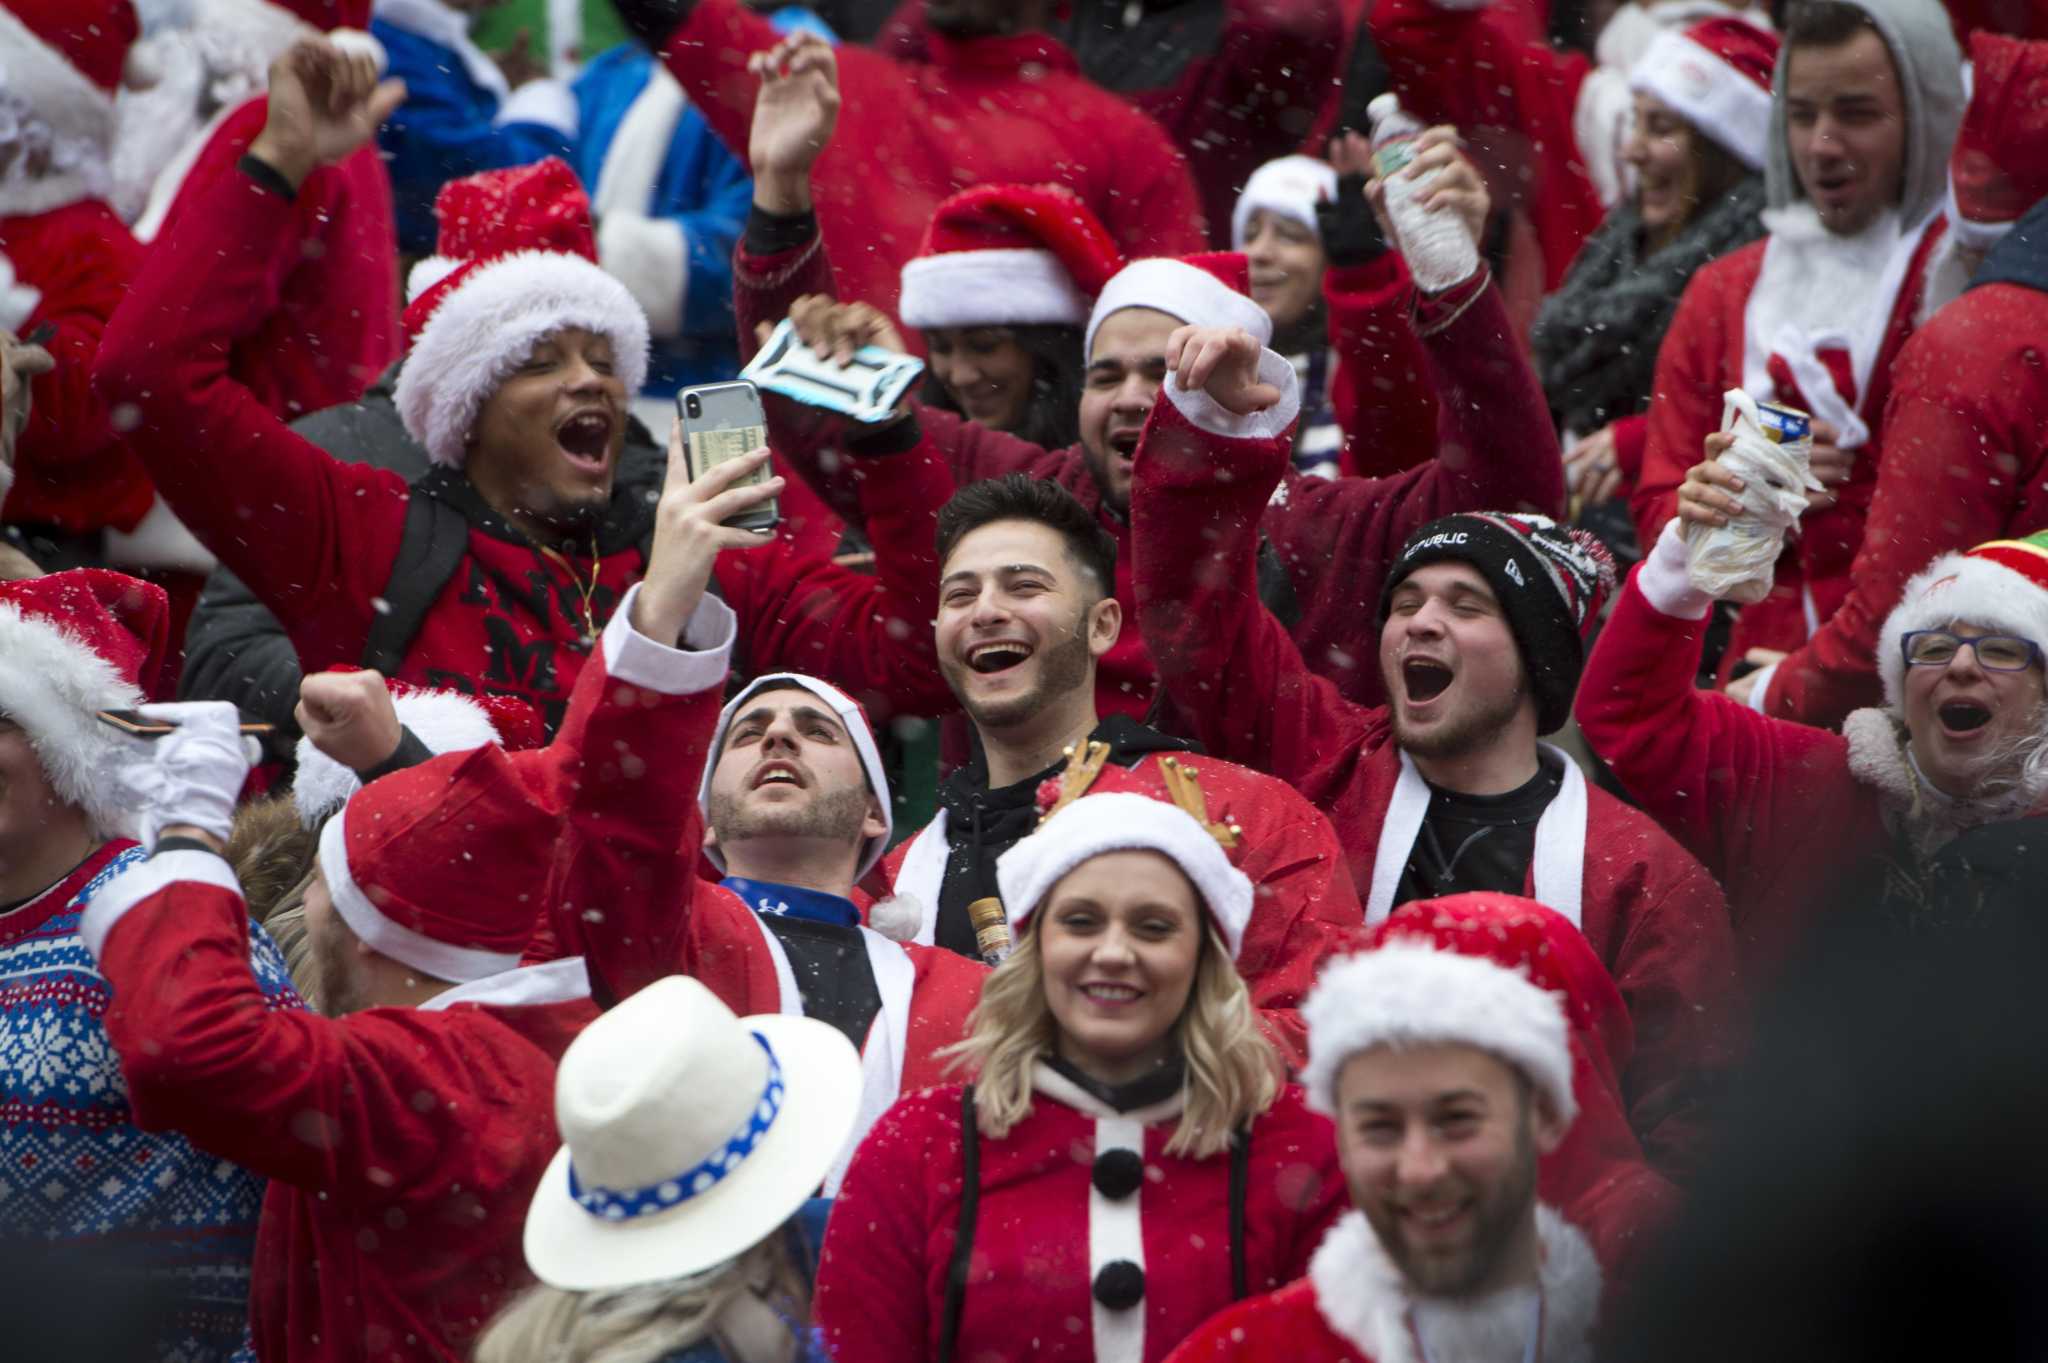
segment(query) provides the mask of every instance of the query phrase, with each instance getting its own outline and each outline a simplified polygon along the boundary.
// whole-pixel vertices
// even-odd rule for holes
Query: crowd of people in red
[[[615,0],[630,41],[577,71],[483,53],[468,0],[0,1],[0,1252],[84,1290],[74,1302],[14,1264],[23,1356],[277,1363],[1479,1362],[1855,1353],[1820,1286],[1760,1345],[1754,1281],[1720,1270],[1799,1237],[1875,1276],[1895,1239],[1932,1237],[1965,1311],[2021,1310],[1952,1246],[1980,1242],[2013,1272],[2048,1255],[1998,1219],[2040,1198],[1907,1167],[1869,1129],[1788,1155],[1763,1137],[1875,1105],[1877,1059],[1912,1070],[1864,993],[1954,983],[1960,943],[2025,974],[2048,821],[2048,23],[2021,8],[1899,0],[908,0],[891,14],[731,0]],[[1953,1064],[1923,1084],[1929,1147],[1968,1147],[1962,1122],[2039,1132],[2024,1078],[1968,1054],[2007,1028],[1957,1008]],[[745,452],[709,459],[696,405],[745,366],[761,411]],[[1838,1289],[1904,1348],[1919,1320],[1871,1276]],[[923,376],[870,411],[818,395],[907,362]]]

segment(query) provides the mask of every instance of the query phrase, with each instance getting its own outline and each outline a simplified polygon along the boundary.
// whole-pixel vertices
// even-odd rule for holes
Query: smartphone
[[[766,445],[765,415],[758,391],[752,382],[734,381],[687,388],[678,393],[677,404],[683,427],[687,471],[693,481],[710,469]],[[777,501],[772,498],[723,523],[739,528],[767,531],[779,522]],[[765,465],[734,487],[754,486],[773,476],[771,466]]]
[[[174,722],[148,717],[135,709],[98,711],[96,716],[101,722],[137,738],[154,739],[171,733],[178,727]],[[245,735],[270,735],[276,730],[272,723],[243,719],[238,730]]]

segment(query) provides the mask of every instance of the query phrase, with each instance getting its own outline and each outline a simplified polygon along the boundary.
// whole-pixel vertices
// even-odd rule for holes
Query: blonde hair
[[[1258,1024],[1247,990],[1215,925],[1204,915],[1203,938],[1189,997],[1172,1030],[1185,1061],[1182,1113],[1165,1153],[1205,1159],[1224,1152],[1234,1132],[1270,1107],[1280,1088],[1281,1064]],[[986,981],[969,1021],[969,1036],[946,1051],[955,1065],[975,1072],[977,1125],[982,1134],[998,1141],[1033,1111],[1033,1076],[1038,1063],[1056,1053],[1058,1027],[1046,998],[1038,925],[1043,915],[1035,914],[1016,949]]]
[[[788,1223],[711,1273],[603,1291],[571,1292],[541,1284],[528,1289],[505,1307],[480,1337],[474,1353],[475,1363],[652,1363],[709,1339],[731,1363],[783,1363],[799,1354],[798,1337],[809,1330],[808,1288],[789,1250]],[[721,1331],[721,1318],[729,1307],[751,1291],[779,1310],[789,1330],[787,1347],[771,1354],[748,1350]]]

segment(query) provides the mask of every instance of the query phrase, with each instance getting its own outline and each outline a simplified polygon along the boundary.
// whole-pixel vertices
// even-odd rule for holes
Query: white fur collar
[[[2017,817],[2024,813],[2029,802],[2022,790],[2001,799],[1959,799],[1945,794],[1924,778],[1911,754],[1908,735],[1902,723],[1890,711],[1871,706],[1854,712],[1844,721],[1842,732],[1848,746],[1848,766],[1853,777],[1876,792],[1887,827],[1906,836],[1917,856],[1927,857],[1964,831],[1979,824]]]
[[[1309,1271],[1319,1311],[1329,1326],[1374,1363],[1425,1363],[1409,1321],[1416,1301],[1400,1271],[1387,1256],[1362,1212],[1354,1209],[1336,1221],[1315,1253]],[[1541,1351],[1543,1363],[1582,1363],[1591,1358],[1591,1333],[1597,1317],[1602,1284],[1600,1269],[1584,1236],[1553,1209],[1538,1204],[1538,1233],[1545,1253],[1539,1277],[1544,1297],[1544,1334]],[[1493,1298],[1462,1308],[1483,1313]],[[1483,1359],[1460,1359],[1456,1363],[1494,1363]]]

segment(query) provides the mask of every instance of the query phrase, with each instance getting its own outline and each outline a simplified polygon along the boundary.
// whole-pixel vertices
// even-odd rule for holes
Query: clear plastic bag
[[[1733,434],[1735,442],[1718,458],[1723,467],[1744,479],[1744,490],[1736,496],[1744,511],[1723,528],[1684,523],[1680,529],[1688,550],[1688,576],[1693,587],[1713,597],[1748,604],[1764,599],[1773,586],[1775,563],[1806,505],[1805,491],[1822,487],[1810,470],[1811,437],[1784,444],[1775,443],[1763,430],[1755,401],[1739,389],[1725,393],[1722,432]]]

